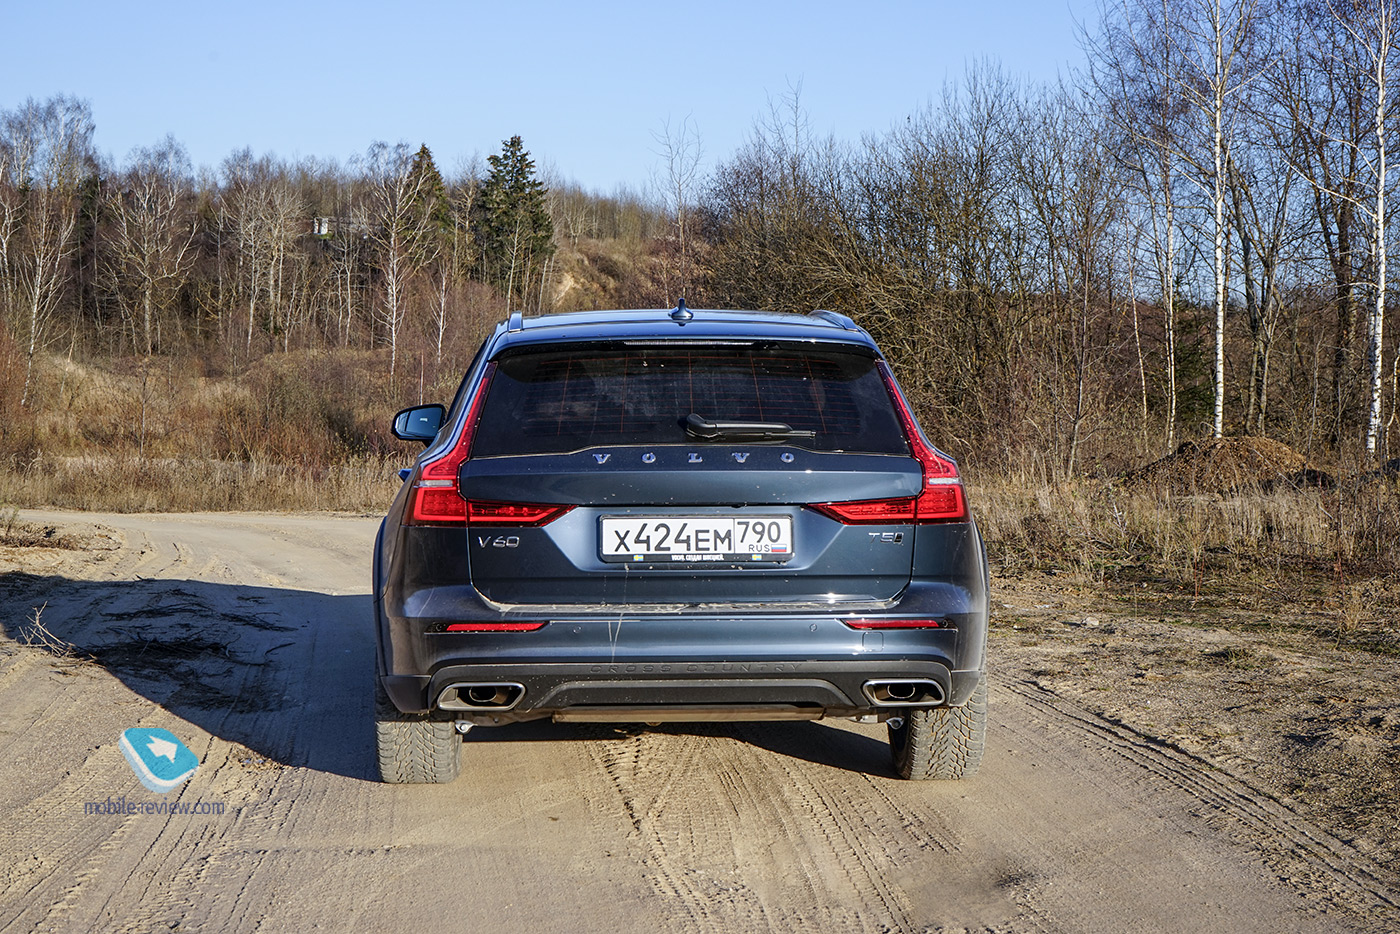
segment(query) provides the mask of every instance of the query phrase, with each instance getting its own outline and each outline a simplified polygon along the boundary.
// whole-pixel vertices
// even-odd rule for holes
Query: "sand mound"
[[[1136,486],[1152,486],[1180,493],[1207,493],[1226,494],[1249,490],[1271,490],[1282,486],[1305,487],[1331,487],[1333,478],[1309,465],[1304,457],[1282,443],[1259,437],[1237,437],[1186,442],[1170,455],[1122,476],[1123,482]]]

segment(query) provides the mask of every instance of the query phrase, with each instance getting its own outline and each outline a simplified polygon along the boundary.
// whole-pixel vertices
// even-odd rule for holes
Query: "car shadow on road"
[[[371,715],[373,658],[372,615],[369,595],[343,595],[191,580],[150,579],[125,582],[93,582],[19,574],[0,575],[0,592],[14,606],[41,606],[38,621],[0,623],[9,638],[64,651],[100,666],[134,692],[201,729],[247,751],[235,749],[233,755],[370,780],[376,776]],[[821,722],[620,724],[558,724],[544,720],[473,730],[468,743],[607,741],[654,733],[725,738],[795,759],[860,774],[892,777],[887,744],[852,730]]]
[[[628,739],[649,734],[725,738],[798,760],[858,774],[893,778],[888,743],[831,723],[804,721],[775,722],[625,724],[561,724],[542,720],[497,727],[475,728],[466,739],[468,743],[565,742],[576,741],[603,742]]]
[[[373,646],[369,595],[343,595],[191,580],[84,581],[31,575],[0,574],[0,591],[11,605],[25,607],[28,619],[0,624],[8,638],[100,666],[138,694],[206,732],[245,749],[248,757],[363,779],[374,778],[373,730],[371,726]]]

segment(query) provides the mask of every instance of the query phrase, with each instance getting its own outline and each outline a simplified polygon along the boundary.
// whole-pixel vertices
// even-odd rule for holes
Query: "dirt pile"
[[[1122,476],[1121,481],[1132,486],[1149,486],[1185,494],[1231,494],[1246,490],[1271,490],[1282,486],[1299,487],[1331,487],[1335,481],[1331,476],[1309,465],[1304,457],[1280,442],[1258,437],[1233,437],[1186,442],[1170,455]]]

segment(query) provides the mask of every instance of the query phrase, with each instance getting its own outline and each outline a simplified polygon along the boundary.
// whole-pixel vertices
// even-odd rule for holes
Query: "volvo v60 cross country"
[[[450,406],[420,404],[395,416],[395,436],[425,444],[379,530],[373,565],[373,602],[377,626],[376,721],[380,774],[388,782],[445,782],[455,777],[468,730],[536,719],[605,722],[808,720],[835,717],[886,723],[896,772],[906,778],[961,778],[977,770],[986,722],[987,564],[956,464],[926,440],[875,341],[848,317],[825,311],[804,315],[687,309],[511,316],[482,344]]]

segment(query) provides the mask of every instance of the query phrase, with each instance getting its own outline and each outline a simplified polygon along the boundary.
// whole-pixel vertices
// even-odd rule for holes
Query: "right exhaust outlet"
[[[926,706],[943,704],[946,699],[946,694],[942,686],[936,681],[925,679],[888,679],[867,681],[863,686],[863,691],[868,700],[876,706]]]

